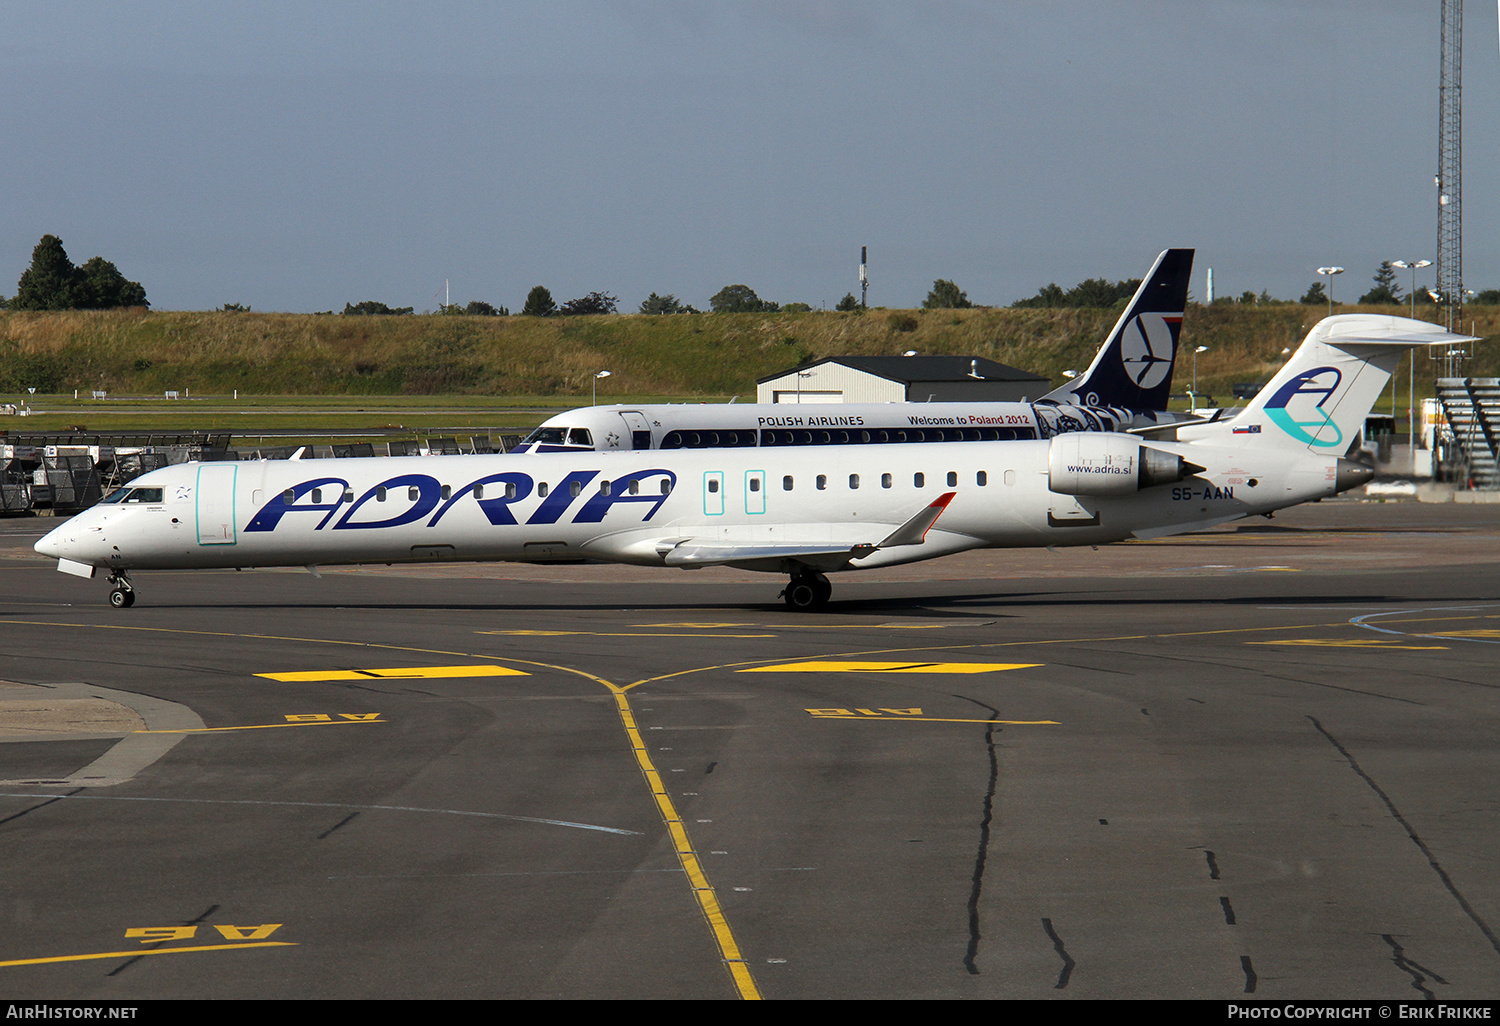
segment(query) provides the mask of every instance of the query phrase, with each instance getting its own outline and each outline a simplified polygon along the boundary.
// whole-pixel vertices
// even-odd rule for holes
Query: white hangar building
[[[1015,401],[1038,398],[1053,388],[1048,378],[981,358],[953,356],[834,356],[757,380],[757,402],[762,404],[993,401]]]

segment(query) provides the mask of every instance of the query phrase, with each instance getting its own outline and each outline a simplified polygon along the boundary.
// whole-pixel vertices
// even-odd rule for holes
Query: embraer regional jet
[[[794,609],[819,608],[831,595],[826,573],[920,561],[975,548],[1093,544],[1187,532],[1335,494],[1369,480],[1371,468],[1343,457],[1359,440],[1364,419],[1403,354],[1411,347],[1469,341],[1429,323],[1387,316],[1341,315],[1318,322],[1290,360],[1245,408],[1230,418],[1175,427],[1173,440],[1115,432],[1075,432],[1042,439],[965,443],[630,451],[578,454],[437,456],[186,464],[146,473],[40,539],[35,550],[58,559],[60,570],[88,578],[107,570],[114,607],[133,604],[132,570],[422,562],[591,560],[689,569],[717,565],[788,574],[784,600]]]
[[[513,454],[697,448],[731,448],[1043,439],[1073,431],[1137,431],[1199,418],[1166,412],[1194,253],[1192,249],[1163,250],[1111,330],[1085,373],[1033,402],[850,403],[812,406],[797,404],[688,404],[587,407],[550,417],[513,450]]]

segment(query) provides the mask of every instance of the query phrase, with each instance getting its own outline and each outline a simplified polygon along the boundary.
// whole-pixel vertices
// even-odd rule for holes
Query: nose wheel
[[[823,574],[814,572],[804,572],[792,576],[787,586],[781,594],[788,608],[797,611],[816,611],[825,607],[831,596],[832,586]]]
[[[135,592],[127,574],[123,571],[115,571],[110,577],[111,591],[109,597],[109,604],[115,608],[128,608],[134,605],[135,599]]]

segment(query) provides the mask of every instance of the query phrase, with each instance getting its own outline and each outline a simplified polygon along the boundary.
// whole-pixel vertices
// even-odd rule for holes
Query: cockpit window
[[[540,427],[534,431],[525,439],[525,443],[538,444],[552,444],[557,445],[566,444],[566,429],[557,427]]]
[[[593,447],[591,434],[587,429],[579,428],[574,428],[569,431],[568,441],[570,445],[578,446]]]
[[[163,488],[132,488],[128,495],[122,500],[126,503],[163,503]]]
[[[121,487],[116,489],[100,500],[100,504],[112,504],[122,502],[130,490],[128,487]]]

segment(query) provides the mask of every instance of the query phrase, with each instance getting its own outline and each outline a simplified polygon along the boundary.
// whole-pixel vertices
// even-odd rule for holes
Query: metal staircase
[[[1453,440],[1453,450],[1444,457],[1443,464],[1457,471],[1453,476],[1475,490],[1500,490],[1500,378],[1439,378],[1437,382],[1437,391]]]

